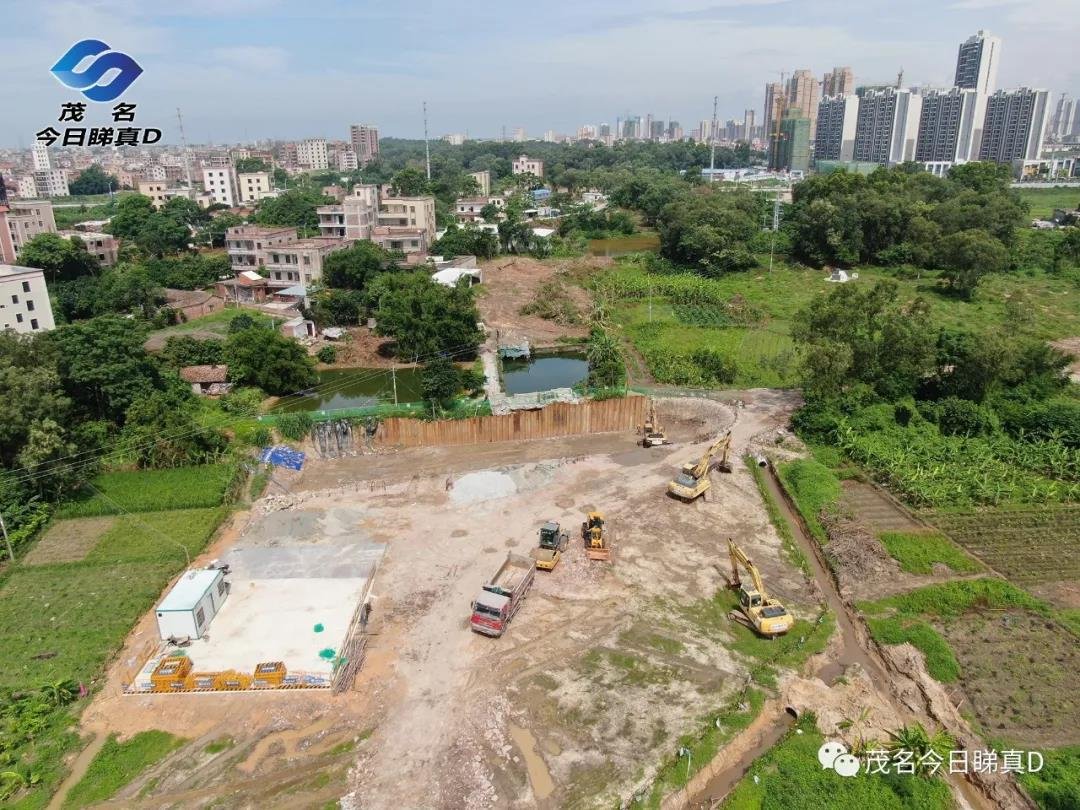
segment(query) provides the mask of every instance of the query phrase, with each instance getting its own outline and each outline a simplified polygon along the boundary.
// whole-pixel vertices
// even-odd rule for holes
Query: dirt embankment
[[[477,304],[482,320],[488,328],[512,339],[527,338],[534,347],[547,347],[559,345],[558,338],[582,338],[588,335],[587,323],[591,301],[588,293],[574,282],[574,278],[612,264],[612,259],[601,257],[587,257],[582,259],[541,261],[523,256],[497,258],[483,264],[484,284],[478,289]],[[569,317],[546,319],[537,315],[522,315],[522,309],[545,296],[550,299],[558,298],[564,304],[563,309]]]

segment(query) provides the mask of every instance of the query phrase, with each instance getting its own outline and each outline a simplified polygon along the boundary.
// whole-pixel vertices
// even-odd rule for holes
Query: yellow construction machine
[[[668,494],[689,502],[704,495],[711,487],[709,473],[713,468],[726,473],[733,472],[728,457],[732,434],[728,431],[708,448],[697,461],[684,464],[680,472],[668,485]],[[722,455],[719,461],[713,462],[714,456],[722,451]]]
[[[606,561],[611,560],[610,538],[609,533],[605,528],[605,520],[601,512],[594,511],[587,513],[587,520],[582,524],[582,534],[587,558],[591,560]]]
[[[740,609],[732,612],[731,618],[749,627],[759,634],[769,638],[784,634],[792,628],[794,621],[792,616],[780,602],[769,597],[764,587],[759,571],[742,549],[729,538],[728,543],[732,572],[730,587],[738,590]],[[740,581],[739,570],[740,565],[746,570],[752,580],[752,586],[745,585]]]
[[[642,447],[649,447],[662,445],[667,443],[667,437],[662,427],[659,423],[656,414],[655,403],[650,398],[649,403],[648,412],[643,426]]]

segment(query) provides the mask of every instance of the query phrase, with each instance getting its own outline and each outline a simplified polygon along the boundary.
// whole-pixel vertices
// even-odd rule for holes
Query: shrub
[[[332,364],[336,361],[337,355],[337,351],[335,347],[331,345],[325,345],[319,349],[316,355],[317,359],[322,363],[327,364]]]
[[[276,425],[278,433],[286,440],[297,441],[302,441],[311,429],[313,422],[312,417],[307,412],[285,413],[278,418]]]
[[[234,390],[220,399],[220,406],[224,412],[241,416],[254,416],[258,411],[263,399],[263,394],[258,388],[242,387]]]

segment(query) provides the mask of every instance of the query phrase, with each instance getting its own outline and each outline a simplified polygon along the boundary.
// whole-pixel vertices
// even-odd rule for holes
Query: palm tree
[[[942,729],[930,734],[918,721],[910,726],[906,725],[895,731],[888,732],[889,738],[885,748],[892,754],[902,751],[911,753],[915,773],[921,776],[930,777],[936,770],[927,758],[931,752],[937,756],[938,763],[948,760],[949,754],[956,744],[955,739]]]
[[[41,693],[50,704],[55,707],[59,707],[64,705],[73,701],[78,693],[79,688],[75,681],[68,679],[53,682],[44,686],[40,689]]]

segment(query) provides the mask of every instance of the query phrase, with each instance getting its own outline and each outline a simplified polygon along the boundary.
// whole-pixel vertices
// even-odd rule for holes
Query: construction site
[[[742,457],[762,444],[775,446],[798,399],[790,393],[761,390],[729,403],[704,399],[663,401],[649,414],[665,443],[649,442],[638,428],[543,440],[379,450],[308,464],[302,472],[278,471],[281,485],[240,514],[194,568],[228,566],[229,594],[203,637],[179,649],[162,640],[153,614],[137,626],[83,724],[125,734],[149,727],[191,739],[189,754],[226,735],[235,742],[227,765],[220,755],[205,767],[172,768],[167,759],[124,790],[132,798],[147,788],[157,807],[181,797],[218,797],[281,790],[308,756],[347,743],[351,755],[336,757],[333,781],[346,807],[400,807],[403,796],[426,797],[420,804],[433,807],[606,806],[643,788],[678,739],[745,686],[751,660],[730,648],[732,620],[713,598],[730,580],[729,538],[746,552],[792,618],[810,623],[821,612],[814,587],[789,560]],[[358,611],[364,615],[359,663],[342,692],[330,688],[297,690],[247,682],[236,695],[190,687],[192,671],[231,671],[256,677],[259,664],[281,662],[287,672],[332,679]],[[185,685],[155,689],[150,673],[170,651],[192,661]],[[685,464],[713,484],[691,503],[667,493]],[[303,786],[289,792],[266,806],[308,806]],[[495,572],[516,562],[529,585]],[[265,740],[283,734],[301,742],[293,747],[268,745]],[[485,604],[499,614],[497,631],[485,626]]]

